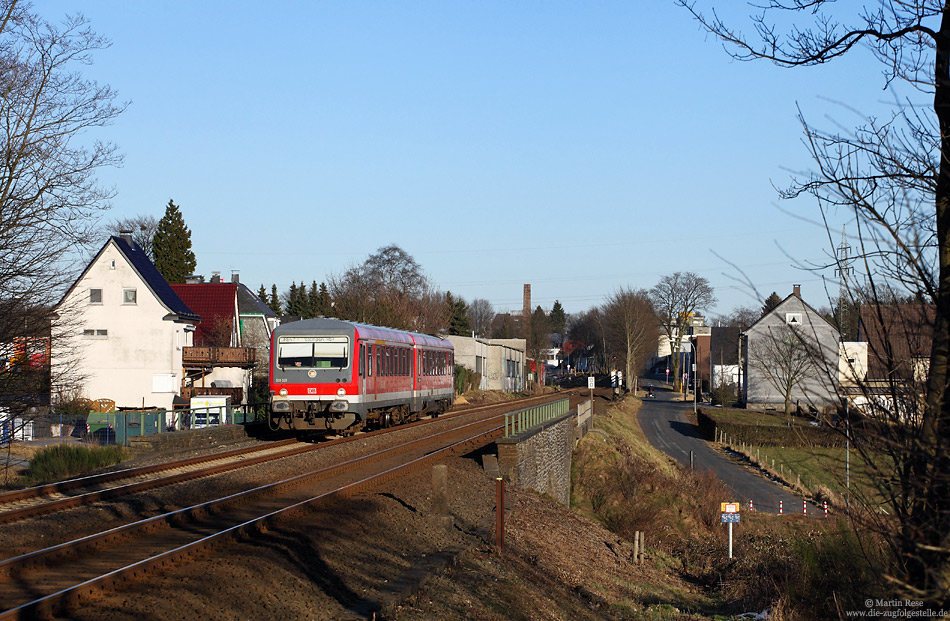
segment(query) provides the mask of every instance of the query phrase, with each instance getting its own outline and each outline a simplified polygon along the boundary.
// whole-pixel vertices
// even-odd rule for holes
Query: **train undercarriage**
[[[339,435],[348,436],[367,429],[382,429],[415,421],[427,416],[437,417],[452,405],[448,400],[423,402],[421,410],[412,411],[408,403],[389,407],[371,409],[363,413],[352,411],[338,412],[331,409],[330,402],[319,402],[293,403],[288,411],[270,411],[270,428],[275,431],[281,430],[323,435]]]

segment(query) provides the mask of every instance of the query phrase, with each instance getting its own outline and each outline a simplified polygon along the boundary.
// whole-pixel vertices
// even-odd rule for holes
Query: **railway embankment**
[[[80,619],[125,619],[175,616],[175,611],[213,618],[563,619],[702,618],[771,609],[776,618],[813,618],[820,605],[854,599],[869,582],[844,530],[831,519],[825,525],[788,516],[743,515],[736,532],[736,559],[726,559],[726,531],[719,522],[720,489],[710,477],[692,474],[651,448],[637,424],[637,399],[615,403],[596,396],[592,432],[578,442],[573,454],[571,510],[547,495],[511,485],[507,491],[504,554],[494,546],[495,478],[487,470],[491,448],[465,452],[446,460],[445,497],[450,522],[436,514],[432,472],[426,467],[219,547],[212,552],[86,602],[68,615]],[[395,434],[355,439],[346,445],[159,490],[104,510],[92,506],[12,525],[3,531],[6,543],[24,545],[28,537],[75,536],[120,513],[138,516],[192,503],[199,493],[233,494],[298,470],[336,463],[348,446],[373,451],[372,444],[395,438]]]
[[[579,441],[573,456],[571,510],[545,495],[516,489],[507,527],[505,555],[500,557],[488,542],[476,543],[395,610],[393,618],[576,619],[708,619],[768,611],[769,619],[838,618],[840,611],[861,610],[865,598],[889,592],[880,579],[887,569],[880,538],[835,518],[816,520],[797,515],[778,516],[743,512],[741,524],[735,526],[734,558],[728,558],[727,529],[720,522],[720,504],[730,494],[713,475],[691,472],[652,447],[637,423],[638,399],[629,397],[619,404],[597,397],[592,432]]]

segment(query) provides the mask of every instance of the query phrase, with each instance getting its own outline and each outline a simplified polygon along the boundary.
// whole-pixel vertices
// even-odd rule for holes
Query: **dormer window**
[[[93,304],[102,305],[102,288],[90,288],[89,291],[89,304]]]
[[[137,304],[137,296],[136,289],[132,288],[123,289],[123,294],[122,301],[123,305],[133,305]]]

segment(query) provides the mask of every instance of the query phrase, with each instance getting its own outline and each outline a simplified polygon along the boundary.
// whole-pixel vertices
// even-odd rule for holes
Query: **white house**
[[[794,285],[792,293],[742,333],[743,367],[743,399],[750,409],[763,409],[788,405],[819,407],[838,405],[839,340],[840,336],[838,330],[802,299],[800,285]]]
[[[170,409],[182,383],[183,367],[183,348],[192,345],[193,333],[200,319],[175,293],[139,246],[131,241],[131,235],[111,236],[56,306],[52,330],[51,361],[54,399],[83,397],[91,400],[112,399],[118,407],[156,407]]]

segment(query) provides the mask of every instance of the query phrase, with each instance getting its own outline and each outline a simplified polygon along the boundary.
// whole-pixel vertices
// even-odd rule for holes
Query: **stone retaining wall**
[[[571,459],[574,442],[574,432],[577,425],[577,416],[575,412],[571,412],[509,438],[504,438],[497,441],[499,467],[501,474],[509,483],[532,489],[550,496],[566,506],[570,504],[570,489]]]

